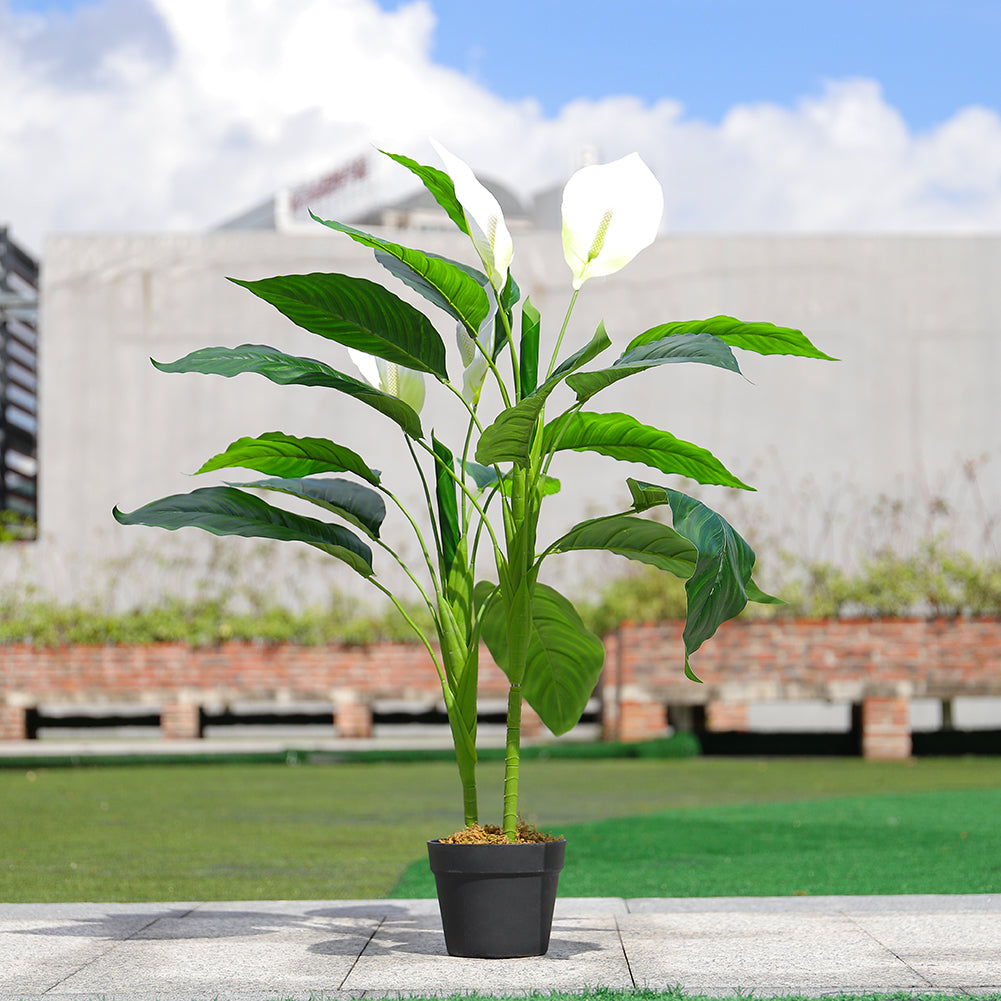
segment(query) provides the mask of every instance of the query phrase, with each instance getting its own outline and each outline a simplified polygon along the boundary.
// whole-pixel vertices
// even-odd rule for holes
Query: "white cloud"
[[[5,113],[0,118],[0,220],[12,224],[15,236],[38,249],[45,232],[66,230],[203,228],[252,205],[277,189],[324,172],[368,142],[431,159],[425,136],[434,135],[478,168],[526,193],[563,179],[581,147],[595,146],[607,160],[637,149],[659,174],[667,194],[666,224],[673,228],[719,230],[893,230],[1001,228],[1001,118],[991,110],[967,107],[930,133],[914,134],[872,81],[836,81],[791,107],[748,105],[734,107],[718,126],[687,119],[679,103],[667,99],[650,105],[628,96],[572,103],[548,120],[534,102],[504,102],[467,77],[431,61],[434,15],[426,0],[385,12],[372,0],[104,0],[57,21],[13,13],[0,1],[0,92],[5,93]]]

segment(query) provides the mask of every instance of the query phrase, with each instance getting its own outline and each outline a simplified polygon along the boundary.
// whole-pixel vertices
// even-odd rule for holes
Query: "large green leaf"
[[[438,529],[441,546],[442,568],[443,576],[447,577],[452,567],[461,535],[459,523],[456,492],[457,486],[453,477],[454,471],[454,458],[450,450],[432,434],[432,444],[436,462],[435,466],[436,496],[438,516]]]
[[[437,168],[421,164],[403,155],[380,150],[384,154],[408,169],[418,177],[435,200],[446,212],[457,228],[468,236],[469,232],[464,211],[455,194],[453,182],[448,174]]]
[[[692,542],[674,529],[657,522],[625,515],[616,515],[580,522],[548,548],[547,552],[563,553],[575,550],[603,550],[654,566],[684,579],[690,578],[695,569],[699,554]]]
[[[572,411],[545,425],[543,452],[571,449],[581,451],[590,450],[624,461],[640,462],[665,472],[686,476],[701,483],[721,485],[749,490],[753,489],[734,476],[707,450],[677,438],[668,432],[644,425],[628,414],[616,413],[600,414]]]
[[[609,347],[611,343],[602,321],[600,321],[591,341],[565,359],[552,373],[539,388],[536,392],[548,394],[564,379],[592,360]]]
[[[485,464],[512,461],[528,466],[535,426],[551,393],[568,375],[594,358],[611,344],[603,324],[599,323],[597,330],[590,342],[569,357],[531,394],[524,397],[519,403],[501,412],[492,424],[485,428],[477,444],[476,460]]]
[[[272,305],[298,325],[311,332],[355,349],[414,370],[431,373],[443,380],[447,380],[444,343],[430,321],[423,313],[374,282],[341,274],[314,273],[305,275],[279,276],[255,281],[229,280],[249,290]]]
[[[700,502],[672,489],[629,479],[628,483],[637,510],[644,510],[657,504],[667,503],[671,507],[675,529],[693,543],[699,554],[695,570],[686,584],[688,611],[683,635],[686,654],[686,673],[694,678],[687,658],[718,630],[719,625],[739,614],[750,599],[770,598],[750,582],[756,555],[752,549],[724,518]]]
[[[331,472],[352,472],[376,486],[381,481],[379,472],[372,469],[351,449],[320,438],[298,438],[279,432],[268,432],[256,438],[244,437],[230,444],[225,451],[208,460],[197,472],[201,473],[231,467],[249,468],[267,475],[285,478],[296,478]]]
[[[371,537],[377,539],[386,514],[385,502],[380,494],[368,487],[341,478],[269,478],[263,480],[229,485],[236,487],[261,489],[283,493],[300,498],[332,512],[351,522]]]
[[[601,640],[586,628],[571,602],[547,585],[536,584],[532,600],[527,665],[522,684],[523,696],[555,735],[566,733],[577,724],[598,681],[603,663],[604,651]],[[495,661],[507,674],[507,625],[503,600],[496,598],[485,606],[482,621],[482,636]],[[477,596],[481,601],[494,586],[480,582],[477,586]]]
[[[321,219],[311,212],[312,218],[331,229],[344,233],[357,243],[374,249],[380,264],[430,302],[444,310],[475,336],[489,311],[489,301],[483,286],[474,276],[476,272],[445,258],[424,253],[369,234],[339,222]]]
[[[815,347],[801,331],[795,328],[783,327],[766,322],[747,322],[725,315],[719,315],[705,320],[681,321],[658,325],[638,335],[627,347],[627,352],[639,346],[671,336],[687,333],[707,333],[719,338],[729,345],[765,355],[789,355],[827,360],[836,360]]]
[[[531,394],[537,389],[538,381],[539,347],[541,324],[541,315],[529,298],[522,305],[522,320],[519,365],[520,363],[520,386],[522,397]]]
[[[584,402],[601,390],[623,378],[659,365],[695,362],[710,365],[739,373],[739,367],[728,345],[720,339],[705,333],[682,333],[639,345],[625,352],[608,368],[593,372],[578,372],[567,379],[568,384],[576,392],[578,402]]]
[[[347,394],[375,409],[396,422],[410,436],[420,438],[423,432],[418,414],[405,402],[366,383],[342,373],[319,361],[286,354],[270,346],[245,344],[235,348],[213,347],[197,350],[172,363],[161,363],[154,360],[153,365],[163,372],[193,372],[231,377],[243,373],[256,373],[279,385],[298,385],[330,388]]]
[[[195,490],[190,493],[170,496],[150,503],[130,513],[123,513],[116,507],[112,514],[122,525],[142,525],[173,530],[185,527],[195,527],[219,536],[235,536],[304,542],[342,560],[363,576],[371,576],[373,572],[371,549],[348,529],[273,507],[257,497],[230,486],[215,486]]]

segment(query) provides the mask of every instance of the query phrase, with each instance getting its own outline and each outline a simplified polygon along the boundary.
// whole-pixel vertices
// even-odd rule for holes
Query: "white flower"
[[[456,197],[462,207],[473,244],[483,264],[492,285],[499,291],[504,288],[513,254],[513,243],[498,202],[491,192],[480,183],[468,165],[437,142],[431,138],[432,144],[445,166],[446,171],[453,182]]]
[[[488,368],[487,358],[477,345],[464,326],[460,322],[457,326],[457,333],[456,337],[461,359],[464,367],[462,393],[463,398],[473,405],[477,403]],[[491,320],[496,306],[487,319]]]
[[[494,324],[498,308],[496,298],[492,298],[487,316],[480,322],[476,340],[470,335],[464,324],[457,324],[456,340],[464,370],[462,394],[465,400],[475,406],[478,401],[482,387],[488,368],[487,358],[477,343],[477,338],[480,345],[486,344],[489,348],[493,341]]]
[[[349,356],[365,380],[374,387],[407,403],[414,411],[419,413],[423,407],[425,396],[424,374],[348,347]]]
[[[573,289],[579,289],[588,278],[611,274],[619,270],[656,238],[663,213],[663,193],[659,182],[636,152],[611,163],[584,167],[571,176],[564,189],[562,204],[562,235],[565,258],[573,274]]]

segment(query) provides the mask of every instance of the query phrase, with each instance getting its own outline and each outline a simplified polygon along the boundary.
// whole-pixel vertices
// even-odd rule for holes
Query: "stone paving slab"
[[[515,960],[468,960],[446,955],[435,900],[154,903],[0,904],[0,1001],[287,1001],[328,1001],[476,991],[513,994],[603,987],[683,988],[688,994],[769,996],[908,991],[924,993],[1001,993],[1001,895],[902,897],[704,898],[674,899],[566,898],[558,900],[550,951],[545,957]]]

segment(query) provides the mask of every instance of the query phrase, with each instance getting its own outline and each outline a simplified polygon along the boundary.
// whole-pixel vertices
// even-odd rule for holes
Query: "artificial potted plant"
[[[428,316],[381,285],[344,274],[293,275],[238,282],[307,331],[346,346],[365,381],[318,361],[259,345],[205,348],[158,369],[224,375],[255,372],[277,383],[328,387],[368,407],[402,434],[427,504],[428,532],[368,462],[347,446],[322,438],[296,438],[279,431],[237,440],[202,466],[199,473],[240,466],[265,476],[245,483],[204,487],[113,515],[122,523],[305,542],[344,562],[391,600],[412,625],[437,669],[452,734],[462,791],[464,828],[448,839],[429,843],[448,950],[457,955],[504,956],[544,954],[548,943],[563,844],[520,825],[518,796],[520,724],[523,699],[555,735],[578,723],[603,667],[603,644],[583,623],[569,600],[538,578],[547,557],[576,550],[605,550],[685,578],[689,609],[683,633],[685,674],[697,682],[688,658],[724,621],[738,614],[748,601],[773,602],[752,582],[753,551],[720,515],[674,488],[627,478],[630,503],[624,510],[579,522],[551,541],[536,538],[541,506],[560,486],[551,473],[562,450],[591,451],[704,483],[747,488],[708,451],[624,414],[594,411],[593,400],[605,387],[649,369],[688,361],[739,372],[732,348],[826,359],[799,330],[727,317],[664,323],[640,332],[611,363],[592,363],[612,346],[602,323],[587,340],[572,336],[572,350],[562,352],[577,300],[586,281],[616,272],[656,238],[664,208],[661,186],[637,154],[575,172],[563,193],[563,250],[571,274],[571,297],[552,351],[540,356],[541,317],[509,272],[514,249],[500,207],[464,162],[436,143],[445,171],[391,153],[392,159],[418,177],[458,229],[471,239],[480,267],[456,262],[332,221],[313,219],[373,250],[381,266],[456,324],[462,372],[450,378],[444,342]],[[501,825],[481,827],[476,785],[477,669],[481,641],[510,681]],[[425,635],[399,597],[377,579],[371,541],[400,566],[433,619],[435,636]],[[411,568],[380,536],[386,498],[418,539],[423,565]],[[433,431],[420,418],[428,376],[461,407],[462,423]],[[258,491],[289,495],[317,506],[324,517],[313,518],[267,503]],[[659,505],[670,509],[673,527],[638,515]],[[490,577],[477,580],[489,556]]]

